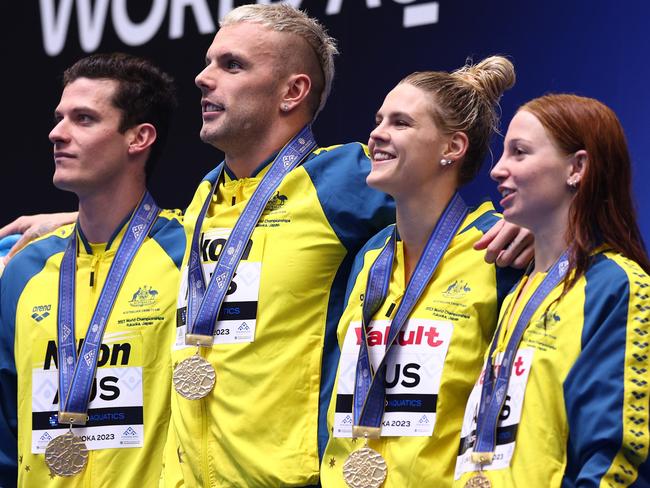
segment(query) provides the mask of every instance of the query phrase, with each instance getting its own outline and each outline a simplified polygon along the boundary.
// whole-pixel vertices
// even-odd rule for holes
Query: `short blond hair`
[[[515,73],[513,64],[503,56],[491,56],[474,65],[468,62],[465,66],[451,73],[434,71],[416,72],[409,75],[400,82],[415,86],[431,96],[432,100],[434,120],[439,129],[446,133],[463,132],[468,136],[469,145],[462,164],[459,183],[464,184],[472,180],[478,173],[489,148],[490,139],[493,133],[498,131],[499,117],[499,102],[501,95],[515,84]]]
[[[257,23],[277,32],[288,33],[300,36],[312,49],[322,73],[314,73],[311,78],[315,89],[310,105],[314,118],[323,108],[330,93],[335,72],[334,57],[338,52],[335,39],[329,36],[324,26],[317,20],[308,16],[305,12],[283,3],[276,4],[249,4],[238,7],[229,12],[220,22],[220,26],[223,27],[243,22]]]

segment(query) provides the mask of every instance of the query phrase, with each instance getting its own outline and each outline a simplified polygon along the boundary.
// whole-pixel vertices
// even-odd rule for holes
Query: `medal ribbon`
[[[459,194],[455,193],[437,223],[418,262],[388,330],[388,338],[384,355],[376,371],[374,371],[369,357],[368,337],[368,326],[387,296],[396,247],[397,231],[394,231],[389,241],[370,268],[362,310],[362,337],[357,364],[354,390],[353,413],[355,426],[379,428],[384,413],[385,401],[385,367],[396,338],[432,277],[448,247],[468,212],[467,207]]]
[[[61,264],[59,283],[59,305],[57,331],[59,346],[58,350],[59,390],[59,411],[86,415],[97,364],[97,358],[104,332],[117,295],[135,255],[148,234],[159,212],[159,208],[149,193],[145,193],[128,224],[123,239],[119,246],[102,289],[80,352],[79,361],[76,355],[75,340],[75,283],[77,248],[77,226],[70,237]],[[70,423],[63,419],[59,419],[60,423]]]
[[[506,319],[504,314],[495,335],[486,364],[477,420],[477,438],[474,451],[478,458],[477,462],[484,463],[491,459],[490,454],[495,452],[497,423],[507,395],[507,390],[513,364],[518,348],[531,317],[554,288],[562,281],[568,270],[568,251],[565,251],[551,268],[538,287],[527,302],[516,324],[511,337],[506,347],[498,373],[495,378],[493,366],[493,356],[501,329]],[[488,458],[482,458],[481,454],[488,454]]]
[[[303,128],[279,153],[257,187],[236,223],[219,257],[212,276],[205,292],[203,291],[205,280],[200,258],[200,243],[201,227],[221,177],[215,181],[212,191],[205,201],[195,225],[188,266],[188,334],[213,337],[219,312],[237,267],[252,233],[267,203],[286,175],[306,158],[317,145],[309,125]]]

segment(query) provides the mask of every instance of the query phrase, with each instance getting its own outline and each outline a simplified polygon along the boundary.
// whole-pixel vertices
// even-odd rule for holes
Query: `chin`
[[[85,182],[77,176],[68,174],[64,174],[64,172],[57,171],[55,172],[52,180],[55,187],[60,190],[70,192],[77,194],[79,191],[88,186],[88,182]]]
[[[369,187],[386,192],[386,188],[390,185],[388,179],[382,172],[377,170],[373,168],[366,178],[366,182]]]
[[[211,130],[208,128],[202,128],[200,132],[200,137],[201,141],[205,143],[213,146],[216,148],[221,150],[221,144],[223,141],[223,137],[217,131]]]
[[[74,186],[74,180],[64,175],[59,174],[56,171],[52,180],[54,186],[58,189],[66,191],[71,191]]]
[[[504,220],[512,224],[516,225],[520,227],[524,227],[529,228],[525,223],[526,219],[522,219],[522,215],[517,213],[510,210],[504,209],[502,213]]]

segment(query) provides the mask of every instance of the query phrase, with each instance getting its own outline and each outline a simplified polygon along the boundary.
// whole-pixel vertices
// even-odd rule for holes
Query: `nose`
[[[214,89],[215,85],[214,79],[210,74],[210,65],[207,65],[195,78],[195,85],[203,92],[208,91]]]
[[[499,182],[503,181],[507,176],[507,168],[504,155],[503,154],[494,167],[490,170],[490,176],[494,181]]]
[[[381,142],[385,142],[389,140],[389,135],[383,123],[383,122],[376,125],[375,127],[371,132],[369,136],[369,144],[374,143]]]
[[[69,141],[69,135],[66,129],[65,119],[60,119],[56,124],[50,132],[48,136],[49,140],[54,144],[60,143],[64,143]]]

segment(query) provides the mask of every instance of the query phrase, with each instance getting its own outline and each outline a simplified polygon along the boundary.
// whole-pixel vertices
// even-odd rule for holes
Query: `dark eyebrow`
[[[84,113],[88,113],[92,115],[99,116],[101,112],[94,108],[84,105],[76,106],[72,108],[72,109],[68,111],[72,114]],[[55,109],[54,114],[54,118],[58,117],[62,117],[61,111]]]

